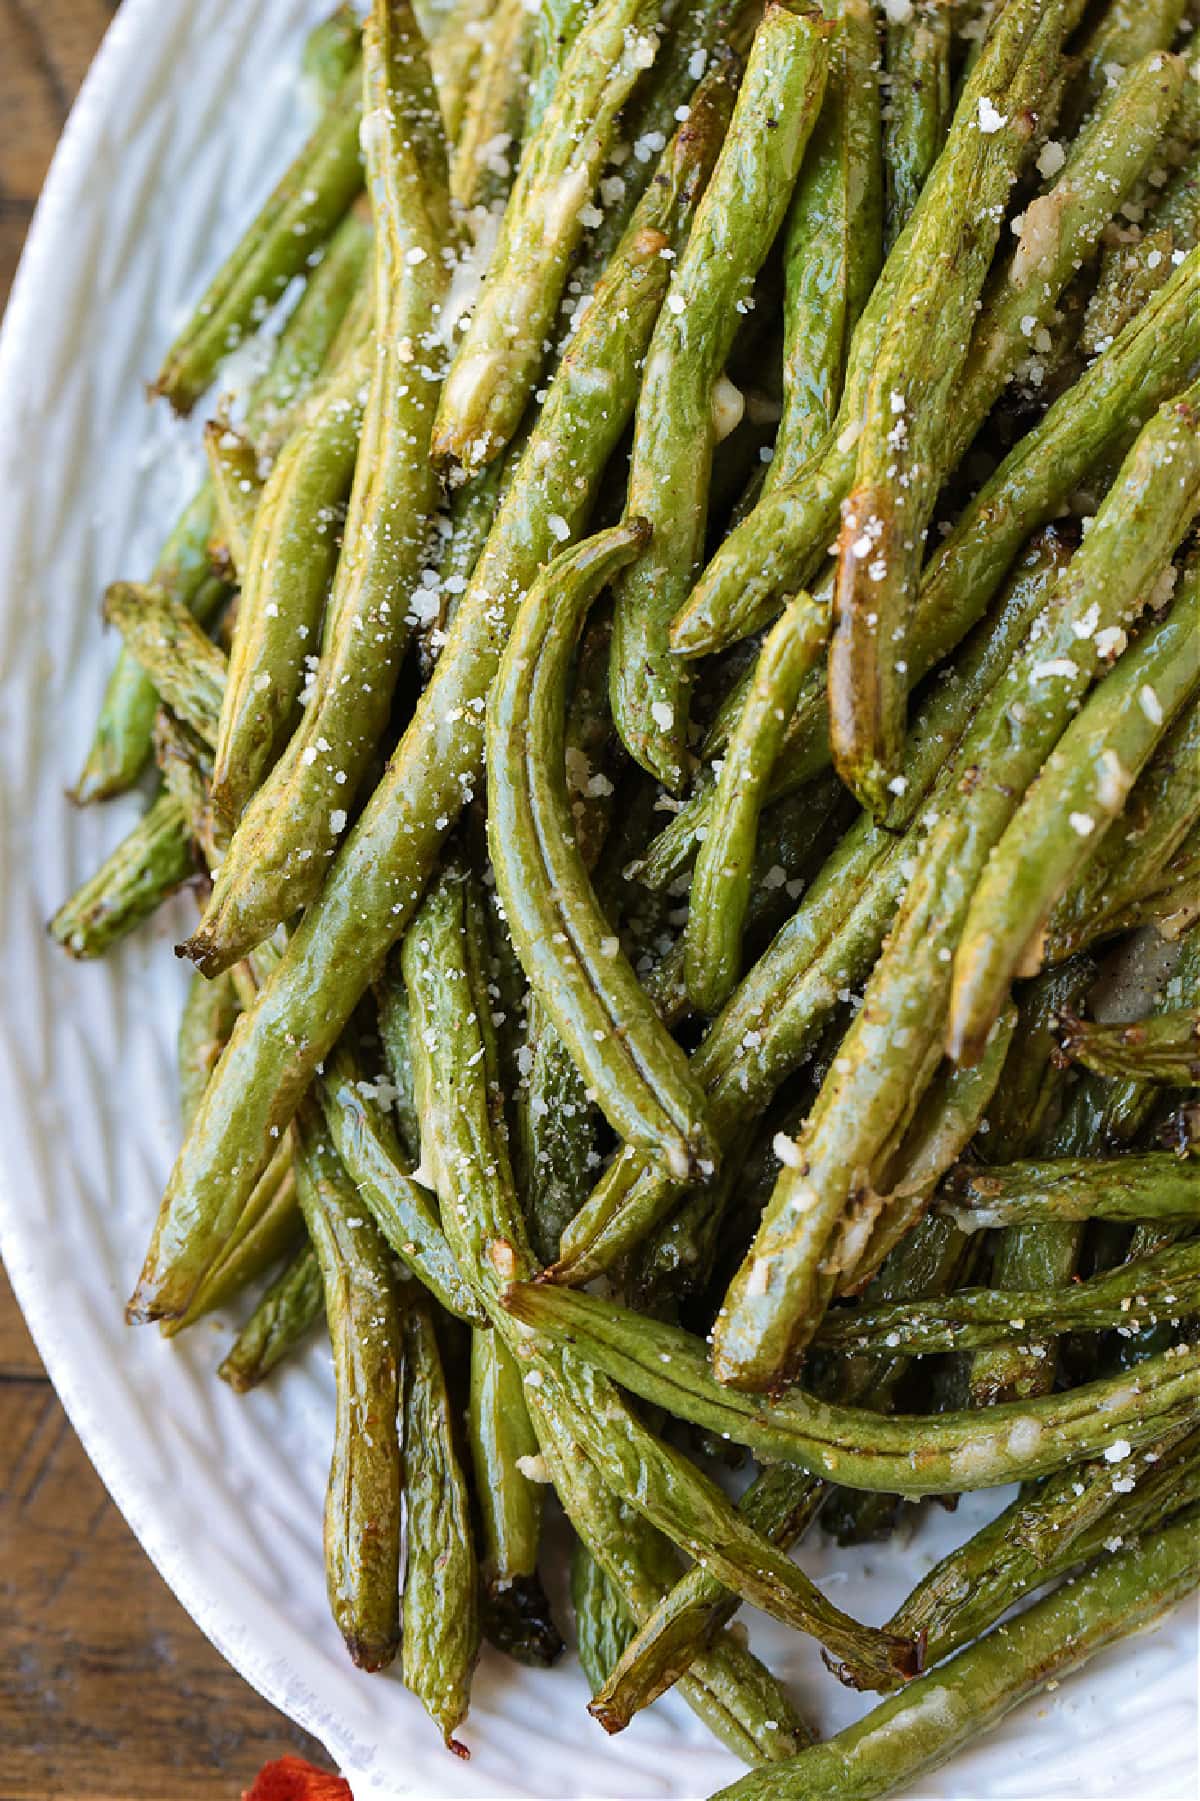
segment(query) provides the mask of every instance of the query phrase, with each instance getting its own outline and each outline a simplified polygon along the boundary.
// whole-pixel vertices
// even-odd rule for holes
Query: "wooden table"
[[[222,1661],[166,1588],[110,1501],[59,1405],[0,1270],[0,1785],[0,1801],[236,1801],[264,1762],[294,1751],[328,1768],[322,1749],[268,1705]],[[0,0],[0,309],[6,299],[24,236],[52,150],[77,87],[116,5],[107,0]]]

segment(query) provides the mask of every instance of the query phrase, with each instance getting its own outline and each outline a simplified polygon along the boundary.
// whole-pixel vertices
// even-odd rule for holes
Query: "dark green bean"
[[[1077,1581],[1061,1588],[874,1711],[821,1746],[803,1753],[786,1769],[750,1775],[720,1792],[714,1801],[865,1801],[895,1792],[935,1768],[1033,1694],[1120,1639],[1146,1627],[1200,1584],[1200,1516],[1189,1515],[1157,1536],[1101,1562]]]
[[[483,1631],[489,1641],[521,1663],[543,1668],[553,1663],[564,1649],[537,1571],[543,1497],[537,1440],[526,1409],[521,1372],[499,1333],[490,1328],[472,1333],[469,1436],[482,1529]]]
[[[247,1392],[265,1379],[267,1375],[301,1343],[324,1310],[324,1289],[315,1251],[307,1240],[264,1294],[217,1369],[219,1376],[238,1392]]]
[[[402,1674],[405,1685],[417,1695],[442,1734],[448,1748],[463,1758],[469,1754],[453,1734],[467,1715],[472,1673],[479,1649],[478,1574],[471,1528],[468,1491],[455,1443],[455,1426],[430,1306],[420,1290],[411,1289],[405,1296],[401,1319],[404,1360],[403,1393],[403,1470],[406,1550],[402,1610]]]

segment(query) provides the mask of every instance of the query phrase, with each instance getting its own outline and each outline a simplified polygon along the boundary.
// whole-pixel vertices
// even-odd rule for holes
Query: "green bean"
[[[215,526],[209,541],[209,556],[215,572],[232,585],[239,583],[246,566],[246,553],[262,489],[259,452],[256,447],[233,427],[221,411],[206,423],[203,441],[215,505]]]
[[[907,642],[926,529],[942,482],[960,458],[1022,354],[1025,332],[1039,327],[1112,212],[1115,198],[1128,191],[1154,153],[1183,84],[1183,60],[1156,56],[1132,71],[1075,146],[1056,187],[1030,202],[1013,258],[984,305],[968,350],[925,368],[919,351],[957,319],[964,343],[999,229],[967,257],[957,234],[970,232],[973,208],[988,206],[984,193],[1005,194],[1016,168],[1016,151],[996,150],[998,188],[988,188],[986,138],[1025,137],[1015,109],[1023,104],[1021,82],[977,99],[978,113],[963,123],[961,110],[913,220],[908,252],[921,274],[920,296],[903,315],[903,328],[890,332],[872,371],[854,480],[843,514],[829,671],[830,720],[835,765],[849,785],[877,811],[887,805],[888,783],[898,774],[907,682]],[[942,239],[942,188],[958,199],[961,223]],[[1043,62],[1035,46],[1022,68],[1025,82]],[[1047,16],[1044,57],[1062,40]]]
[[[519,1115],[526,1213],[534,1247],[542,1263],[551,1263],[558,1256],[563,1232],[587,1197],[600,1158],[595,1148],[597,1111],[588,1097],[587,1085],[558,1034],[536,1003],[528,1041],[530,1064]]]
[[[199,873],[189,825],[178,801],[169,793],[161,794],[90,879],[81,886],[51,919],[46,928],[56,943],[78,960],[98,958],[149,916],[174,892]]]
[[[895,1792],[935,1768],[1033,1694],[1120,1639],[1145,1628],[1200,1584],[1200,1516],[1189,1515],[1158,1535],[1104,1561],[994,1632],[821,1746],[805,1751],[789,1766],[763,1776],[753,1773],[720,1792],[716,1801],[796,1801],[819,1796],[824,1801],[864,1801]]]
[[[211,747],[215,740],[226,673],[226,660],[189,611],[162,588],[116,582],[106,591],[104,609],[107,622],[115,625],[169,707]]]
[[[656,1151],[680,1177],[709,1154],[702,1101],[687,1075],[686,1057],[666,1033],[606,922],[572,839],[572,823],[563,768],[563,690],[583,616],[597,592],[644,547],[649,531],[644,521],[634,519],[561,554],[531,588],[513,627],[488,707],[489,846],[510,932],[531,984],[607,1116],[623,1137]]]
[[[991,853],[1098,672],[1100,651],[1084,631],[1123,628],[1136,616],[1200,502],[1200,447],[1191,400],[1186,395],[1162,408],[1135,444],[1080,549],[1059,579],[1046,615],[976,719],[959,752],[963,768],[974,772],[937,813],[886,948],[871,977],[864,1002],[769,1205],[758,1235],[733,1282],[714,1330],[714,1364],[724,1380],[751,1387],[780,1381],[819,1322],[836,1277],[839,1243],[861,1184],[859,1172],[871,1170],[880,1147],[915,1101],[940,1048],[951,991],[951,960],[976,885]]]
[[[628,1496],[641,1515],[670,1536],[726,1586],[795,1629],[816,1637],[838,1661],[844,1680],[856,1687],[885,1691],[915,1672],[917,1650],[910,1642],[883,1637],[842,1613],[686,1458],[645,1430],[628,1410],[618,1406],[606,1378],[564,1359],[560,1371],[543,1370],[543,1383],[528,1394],[536,1425],[550,1412],[569,1421],[596,1476],[613,1492]]]
[[[225,821],[234,826],[286,742],[296,718],[309,646],[316,650],[318,623],[338,556],[336,525],[353,477],[371,368],[371,351],[365,346],[311,398],[277,460],[263,490],[248,553],[230,653],[230,667],[216,743],[213,789],[214,806]]]
[[[743,981],[694,1054],[693,1067],[709,1096],[710,1119],[717,1136],[764,1106],[779,1082],[809,1055],[841,992],[846,994],[868,974],[923,846],[923,827],[915,827],[899,842],[864,815],[838,845],[795,913]],[[1007,670],[1031,622],[1052,594],[1059,564],[1056,546],[1035,547],[998,608],[994,631],[999,655],[983,648],[983,634],[964,659],[960,681],[943,683],[918,717],[913,736],[921,745],[911,764],[907,798],[914,811],[953,792],[956,748],[972,717]],[[609,1267],[675,1204],[681,1190],[668,1173],[630,1147],[620,1153],[564,1237],[554,1279],[578,1283]]]
[[[1087,862],[1091,846],[1123,811],[1131,787],[1173,719],[1200,682],[1200,564],[1185,579],[1169,612],[1125,655],[1073,719],[997,843],[972,898],[955,955],[947,1040],[951,1056],[971,1062],[979,1053],[1014,976],[1035,975],[1042,964],[1041,938],[1051,909]]]
[[[536,1475],[538,1444],[526,1407],[521,1372],[496,1330],[477,1330],[472,1334],[469,1436],[482,1529],[484,1602],[483,1629],[488,1640],[523,1664],[544,1667],[554,1663],[564,1648],[537,1572],[543,1489]]]
[[[616,1586],[592,1556],[583,1540],[577,1538],[572,1547],[570,1573],[571,1597],[575,1614],[577,1646],[579,1659],[593,1696],[598,1694],[636,1629],[634,1620]]]
[[[666,1541],[621,1498],[593,1479],[591,1470],[564,1425],[549,1414],[545,1426],[544,1449],[558,1491],[580,1537],[610,1588],[602,1603],[614,1612],[622,1605],[632,1627],[651,1612],[676,1580],[677,1564]],[[775,1764],[812,1740],[786,1695],[756,1658],[725,1631],[699,1654],[679,1685],[684,1700],[726,1746],[749,1764]]]
[[[1065,121],[1069,128],[1112,87],[1120,71],[1146,55],[1169,50],[1187,7],[1187,0],[1142,0],[1134,7],[1124,1],[1105,7],[1077,49],[1082,73],[1069,97]]]
[[[567,505],[567,533],[580,528],[604,464],[632,408],[638,363],[668,279],[668,266],[659,253],[687,223],[723,130],[724,94],[718,85],[693,111],[662,160],[666,184],[651,183],[623,250],[583,321],[554,381],[475,577],[456,614],[449,643],[380,784],[317,902],[308,909],[253,1013],[240,1023],[171,1178],[155,1232],[164,1246],[195,1217],[214,1218],[218,1233],[228,1229],[309,1083],[413,913],[457,813],[478,782],[483,760],[483,705],[520,598],[555,542],[555,507]],[[157,1251],[151,1250],[144,1292],[154,1292]]]
[[[1101,1025],[1076,1019],[1067,1022],[1061,1039],[1063,1050],[1073,1061],[1109,1081],[1129,1080],[1182,1087],[1200,1086],[1200,1011],[1193,1007],[1124,1025]]]
[[[376,218],[375,309],[380,324],[341,554],[338,559],[315,691],[282,757],[245,811],[218,873],[211,900],[187,952],[208,975],[236,960],[319,892],[389,711],[408,628],[400,597],[416,586],[436,496],[436,478],[425,452],[438,377],[422,354],[448,281],[441,250],[449,223],[443,146],[430,127],[437,117],[428,68],[407,0],[377,0],[364,37],[370,189]]]
[[[212,864],[214,846],[211,832],[210,791],[212,760],[208,748],[196,732],[181,721],[166,706],[159,706],[155,721],[153,737],[154,756],[165,788],[180,806],[186,832],[205,864]]]
[[[83,805],[128,791],[143,770],[151,752],[153,723],[159,700],[153,684],[131,653],[120,651],[104,693],[93,741],[72,796]],[[212,487],[206,484],[184,511],[160,555],[151,582],[187,606],[203,626],[211,623],[229,595],[227,584],[212,572],[207,548],[215,517]]]
[[[284,1258],[292,1258],[304,1237],[289,1135],[259,1179],[227,1241],[207,1268],[186,1309],[177,1318],[160,1321],[161,1334],[168,1339],[209,1313],[224,1307]]]
[[[325,1506],[325,1567],[330,1608],[355,1665],[368,1670],[380,1670],[393,1660],[398,1649],[401,1510],[401,1454],[396,1422],[403,1341],[407,1381],[414,1379],[406,1366],[411,1352],[408,1311],[402,1328],[387,1248],[339,1160],[314,1101],[301,1108],[295,1127],[297,1183],[301,1207],[319,1270],[333,1357],[337,1396],[334,1441]],[[415,1555],[410,1533],[409,1562]]]
[[[311,83],[322,100],[330,100],[355,64],[361,52],[361,30],[357,16],[352,6],[343,4],[310,31],[305,41],[301,61],[301,69],[306,81]]]
[[[1103,1160],[1065,1158],[1023,1162],[980,1170],[965,1168],[946,1185],[940,1205],[966,1229],[976,1230],[1025,1221],[1104,1219],[1128,1221],[1163,1218],[1192,1219],[1200,1206],[1199,1186],[1188,1163],[1167,1152],[1152,1152]]]
[[[689,996],[699,1011],[712,1014],[726,1001],[740,974],[742,931],[749,903],[755,841],[764,793],[802,682],[828,642],[829,614],[804,594],[791,603],[767,637],[755,667],[753,682],[726,749],[717,785],[714,815],[696,860],[685,939],[685,968]]]
[[[380,1035],[388,1075],[395,1091],[392,1098],[402,1148],[414,1166],[420,1159],[420,1121],[416,1106],[411,1033],[411,1012],[399,965],[399,957],[394,955],[375,988]]]
[[[794,476],[829,434],[840,402],[850,339],[877,277],[882,259],[883,185],[877,39],[871,10],[864,0],[841,0],[829,49],[829,75],[823,107],[791,199],[784,229],[785,302],[782,412],[762,490],[768,492]]]
[[[190,980],[178,1033],[177,1058],[181,1113],[185,1129],[194,1116],[217,1061],[232,1031],[240,1006],[232,978],[227,974],[210,983],[197,973]]]
[[[210,284],[190,318],[167,352],[154,385],[178,412],[187,413],[214,378],[221,361],[253,327],[342,219],[364,181],[359,146],[361,72],[355,66],[344,80],[300,152]]]
[[[886,61],[889,101],[884,128],[884,166],[887,183],[886,248],[891,249],[913,211],[942,149],[952,116],[951,61],[953,42],[953,0],[919,0],[916,6],[888,13],[886,32]]]
[[[696,1564],[669,1589],[636,1632],[627,1633],[593,1684],[592,1714],[610,1734],[623,1730],[638,1712],[684,1678],[716,1634],[735,1613],[741,1601],[701,1564]],[[746,1518],[774,1542],[787,1548],[801,1537],[826,1499],[827,1485],[785,1464],[766,1468],[746,1492],[739,1505]]]
[[[442,1202],[444,1226],[464,1277],[485,1304],[503,1271],[534,1268],[512,1176],[504,1104],[498,1076],[497,1039],[487,992],[485,915],[478,885],[458,859],[452,860],[429,890],[402,943],[401,964],[411,1007],[416,1098],[424,1135],[423,1158]]]
[[[1131,1329],[1168,1320],[1173,1323],[1200,1310],[1200,1247],[1187,1244],[1124,1264],[1052,1294],[1039,1289],[1019,1289],[1007,1280],[1003,1289],[965,1288],[946,1298],[855,1311],[835,1310],[828,1314],[814,1342],[817,1346],[837,1350],[901,1347],[919,1356],[1019,1342],[1027,1332],[1099,1331],[1117,1327]]]
[[[651,340],[639,399],[626,504],[628,517],[645,517],[654,531],[649,545],[617,584],[610,681],[613,720],[631,756],[674,791],[682,785],[687,769],[688,674],[667,648],[667,630],[702,559],[712,453],[722,429],[723,371],[757,273],[776,235],[820,108],[827,71],[827,29],[815,15],[770,6],[757,33],[726,138]]]
[[[1200,818],[1200,787],[1193,778],[1200,754],[1200,704],[1185,708],[1131,792],[1124,821],[1107,834],[1097,853],[1053,910],[1046,931],[1047,960],[1057,964],[1082,946],[1112,932],[1111,920],[1141,895],[1154,890]]]
[[[243,428],[264,455],[275,456],[295,424],[297,411],[324,370],[339,365],[347,338],[354,339],[361,331],[370,288],[365,279],[370,260],[372,235],[364,197],[349,211],[334,232],[319,264],[309,276],[294,309],[284,324],[267,367],[250,388]]]
[[[1080,1466],[1043,1482],[1016,1501],[927,1574],[893,1616],[893,1623],[914,1634],[925,1633],[929,1663],[938,1662],[989,1628],[1019,1598],[1074,1568],[1157,1530],[1169,1518],[1195,1505],[1200,1496],[1200,1460],[1195,1433],[1185,1431],[1129,1458]]]
[[[789,1462],[848,1487],[912,1496],[961,1492],[1039,1476],[1099,1454],[1120,1437],[1139,1447],[1194,1416],[1196,1392],[1200,1391],[1200,1351],[1188,1344],[1141,1362],[1135,1370],[1031,1401],[925,1416],[888,1415],[822,1401],[795,1387],[774,1398],[742,1392],[715,1380],[703,1340],[582,1292],[526,1283],[510,1287],[503,1297],[506,1310],[543,1339],[569,1343],[575,1355],[651,1404],[746,1446],[762,1459]]]
[[[468,211],[475,206],[489,207],[505,198],[512,178],[510,150],[522,136],[527,64],[535,19],[522,0],[499,0],[480,51],[477,68],[455,139],[450,168],[450,193],[453,201]]]
[[[1090,958],[1082,957],[1031,982],[1021,1000],[1020,1024],[1005,1063],[1004,1078],[989,1116],[987,1136],[979,1141],[987,1162],[1000,1164],[1028,1154],[1095,1155],[1108,1148],[1098,1129],[1082,1131],[1084,1097],[1077,1092],[1062,1110],[1066,1078],[1055,1035],[1062,1016],[1092,987],[1097,971]],[[993,1254],[990,1280],[992,1288],[1058,1291],[1074,1278],[1082,1247],[1084,1228],[1076,1223],[1054,1222],[1012,1227],[1001,1233]],[[966,1381],[974,1405],[989,1405],[1002,1400],[1029,1399],[1054,1389],[1058,1371],[1058,1347],[1052,1338],[980,1352],[971,1358]]]
[[[455,1444],[455,1426],[429,1303],[418,1289],[406,1296],[401,1320],[404,1358],[403,1403],[403,1471],[406,1525],[406,1554],[403,1589],[402,1674],[405,1686],[416,1694],[443,1735],[447,1747],[461,1757],[470,1755],[453,1734],[467,1715],[472,1674],[479,1648],[478,1578],[467,1487]]]
[[[724,77],[720,70],[744,52],[746,35],[754,29],[755,5],[729,7],[728,0],[679,0],[670,9],[668,27],[662,35],[652,68],[642,74],[621,114],[621,140],[634,147],[632,158],[625,157],[615,175],[605,177],[601,192],[603,218],[592,228],[571,279],[578,279],[583,295],[593,292],[655,173],[653,145],[671,139],[683,108],[716,79],[734,81],[733,69]]]
[[[542,363],[543,349],[583,227],[579,214],[589,201],[611,142],[615,119],[636,78],[639,66],[652,58],[659,0],[604,0],[587,15],[569,51],[549,105],[526,143],[481,294],[446,378],[433,431],[433,453],[474,467],[492,460],[515,434]]]
[[[496,7],[496,0],[452,0],[435,35],[427,31],[418,11],[418,18],[428,42],[428,53],[446,140],[451,143],[457,139],[468,99]]]
[[[859,1292],[866,1281],[924,1217],[939,1183],[971,1144],[1005,1070],[1016,1022],[1015,1007],[1002,1016],[980,1063],[972,1069],[945,1063],[922,1097],[890,1158],[885,1151],[883,1193],[865,1203],[862,1216],[865,1244],[847,1257],[848,1269],[839,1280],[839,1292]]]
[[[1200,258],[1193,252],[1112,347],[1055,403],[1039,426],[1020,441],[966,510],[932,562],[922,584],[907,659],[916,680],[974,623],[1028,535],[1054,517],[1089,469],[1115,450],[1122,452],[1156,406],[1186,382],[1197,357],[1196,295],[1200,285]],[[710,564],[672,628],[672,646],[689,658],[724,648],[773,617],[776,596],[802,584],[817,546],[822,557],[836,526],[841,486],[817,469],[815,458],[801,475],[763,499],[752,515],[731,533]],[[978,425],[955,407],[949,428],[969,436]],[[1059,239],[1056,249],[1065,253],[1073,247]],[[1023,354],[1024,337],[1012,354]]]
[[[416,1013],[424,1112],[432,1137],[447,1230],[461,1260],[506,1326],[495,1297],[505,1281],[534,1267],[514,1194],[503,1134],[491,1122],[501,1115],[494,1089],[494,1051],[478,968],[478,899],[470,883],[453,871],[434,888],[405,939],[404,968]],[[620,1403],[610,1388],[567,1359],[540,1357],[524,1390],[544,1454],[550,1431],[565,1430],[583,1443],[598,1480],[614,1493],[628,1495],[643,1517],[697,1554],[702,1551],[728,1584],[801,1630],[813,1633],[854,1668],[855,1679],[870,1685],[893,1682],[907,1667],[912,1647],[880,1638],[830,1605],[796,1567],[742,1520],[716,1487],[674,1450],[656,1440]],[[529,1348],[518,1338],[518,1359]]]
[[[448,515],[449,533],[444,539],[437,566],[437,586],[431,590],[424,589],[414,600],[414,612],[419,611],[417,638],[422,675],[427,683],[447,638],[450,625],[462,595],[466,593],[519,460],[515,443],[506,455],[461,484],[451,495]]]
[[[578,37],[588,9],[581,0],[546,0],[537,13],[529,76],[529,90],[524,126],[526,138],[532,136],[537,130],[554,98],[565,60]]]
[[[352,1046],[343,1039],[325,1059],[317,1089],[327,1124],[337,1150],[366,1207],[393,1252],[453,1315],[478,1323],[483,1317],[456,1265],[440,1223],[432,1195],[406,1170],[399,1142],[386,1112],[372,1099]]]
[[[368,232],[351,212],[339,226],[319,267],[312,274],[276,345],[270,365],[253,387],[247,411],[247,428],[256,436],[268,427],[281,430],[288,411],[320,366],[357,285],[367,250]],[[132,786],[148,758],[157,697],[152,684],[131,655],[121,652],[109,681],[91,747],[73,795],[81,804],[107,798]],[[227,586],[211,573],[207,550],[214,520],[214,495],[206,483],[184,510],[159,557],[151,580],[185,603],[202,623],[208,623],[228,596]]]
[[[324,1290],[316,1254],[307,1239],[263,1296],[218,1367],[218,1375],[240,1394],[255,1388],[303,1340],[324,1310]]]

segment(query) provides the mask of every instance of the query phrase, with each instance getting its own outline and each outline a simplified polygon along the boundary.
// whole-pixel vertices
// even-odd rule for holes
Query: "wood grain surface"
[[[225,1664],[174,1599],[109,1500],[59,1405],[0,1270],[0,1801],[236,1801],[264,1762],[295,1751],[328,1768],[320,1747],[266,1703]],[[6,298],[47,165],[78,86],[116,7],[107,0],[0,0],[0,310]]]

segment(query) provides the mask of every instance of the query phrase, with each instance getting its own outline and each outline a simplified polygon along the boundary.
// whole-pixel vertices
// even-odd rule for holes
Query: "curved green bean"
[[[504,654],[488,709],[488,842],[510,932],[531,984],[609,1119],[622,1136],[659,1154],[679,1178],[711,1154],[700,1093],[688,1076],[685,1055],[666,1033],[600,910],[581,858],[575,848],[563,766],[564,688],[576,639],[592,598],[646,545],[646,522],[634,518],[562,554],[535,583],[521,608]]]
[[[527,1283],[512,1286],[502,1298],[507,1311],[542,1338],[572,1346],[575,1355],[653,1405],[747,1447],[764,1460],[786,1461],[848,1487],[915,1497],[967,1491],[1032,1478],[1100,1454],[1121,1437],[1137,1448],[1192,1418],[1200,1385],[1200,1351],[1189,1343],[1140,1363],[1134,1370],[1036,1400],[927,1416],[890,1415],[824,1402],[795,1387],[774,1398],[745,1393],[715,1380],[703,1340],[580,1291]]]

